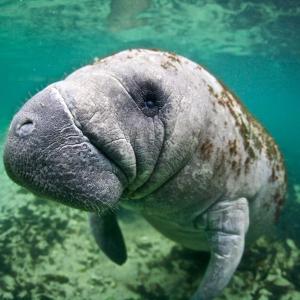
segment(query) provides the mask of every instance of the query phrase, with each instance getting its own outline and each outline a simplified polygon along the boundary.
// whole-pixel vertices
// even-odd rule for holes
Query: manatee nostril
[[[20,136],[21,137],[27,136],[27,135],[31,134],[34,128],[34,124],[32,120],[28,119],[26,119],[26,120],[18,124],[16,130],[16,134]]]

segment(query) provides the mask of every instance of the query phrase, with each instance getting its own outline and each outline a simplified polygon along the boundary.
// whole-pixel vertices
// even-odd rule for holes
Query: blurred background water
[[[28,98],[48,84],[61,79],[67,74],[99,57],[105,56],[124,49],[137,47],[156,48],[172,51],[187,57],[205,66],[239,96],[249,109],[263,124],[275,138],[283,152],[288,169],[289,187],[289,199],[282,227],[288,236],[298,243],[300,226],[298,202],[300,190],[300,94],[299,90],[300,76],[300,0],[266,0],[262,1],[214,0],[86,0],[79,1],[65,0],[0,0],[0,139],[4,138],[10,121],[13,115]],[[15,207],[14,202],[29,196],[10,183],[6,177],[1,165],[1,183],[0,205],[4,214],[6,206]],[[23,295],[7,292],[6,297],[30,299],[33,295],[28,292]],[[0,260],[0,274],[14,277],[17,271],[1,270]],[[1,228],[5,233],[9,225],[3,223]]]

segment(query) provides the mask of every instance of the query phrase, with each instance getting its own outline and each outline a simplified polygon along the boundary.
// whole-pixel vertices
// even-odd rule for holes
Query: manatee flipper
[[[90,214],[90,223],[93,234],[98,245],[103,252],[114,262],[119,265],[122,265],[127,259],[127,253],[125,244],[121,230],[117,222],[117,219],[115,214],[109,212],[102,216],[95,214]]]
[[[239,263],[243,254],[245,241],[245,236],[247,232],[249,224],[249,212],[247,199],[241,198],[234,201],[223,201],[216,204],[208,210],[204,217],[206,220],[206,230],[209,243],[211,250],[211,257],[206,272],[198,289],[192,298],[192,300],[210,300],[217,296],[229,282]]]

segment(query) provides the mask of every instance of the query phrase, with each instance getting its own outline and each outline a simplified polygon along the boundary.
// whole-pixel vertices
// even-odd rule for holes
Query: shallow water
[[[6,130],[13,115],[27,99],[37,91],[97,57],[102,57],[127,48],[158,48],[178,53],[204,65],[240,97],[249,109],[263,124],[275,138],[284,154],[289,177],[289,198],[278,230],[281,238],[271,247],[262,242],[254,247],[244,261],[222,299],[231,299],[235,296],[244,299],[287,299],[299,291],[300,241],[299,229],[300,199],[300,117],[300,8],[299,1],[190,1],[148,0],[132,1],[120,0],[104,1],[86,0],[78,2],[67,0],[39,1],[35,0],[9,1],[1,0],[0,5],[0,102],[0,139],[4,139]],[[187,254],[179,247],[164,239],[140,220],[124,214],[122,219],[129,232],[131,262],[119,269],[99,254],[89,234],[84,214],[68,209],[42,203],[9,181],[0,164],[0,254],[0,299],[57,299],[61,298],[96,299],[101,285],[101,299],[185,299],[185,292],[190,293],[196,285],[199,276],[191,277],[191,272],[199,275],[202,267],[195,267],[198,258]],[[269,274],[278,276],[281,284],[267,279]],[[253,275],[258,259],[262,267]],[[291,262],[279,257],[291,258],[290,251],[294,256]],[[178,281],[182,282],[182,289],[178,288]],[[78,237],[74,242],[74,233]]]

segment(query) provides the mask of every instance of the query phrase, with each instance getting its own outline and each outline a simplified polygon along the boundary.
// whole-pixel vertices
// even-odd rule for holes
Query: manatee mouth
[[[60,202],[69,206],[89,211],[101,213],[107,209],[113,209],[117,204],[127,182],[126,177],[120,169],[92,144],[90,140],[83,134],[58,90],[50,86],[28,101],[14,118],[11,125],[4,151],[4,163],[7,173],[12,180],[39,196]]]

